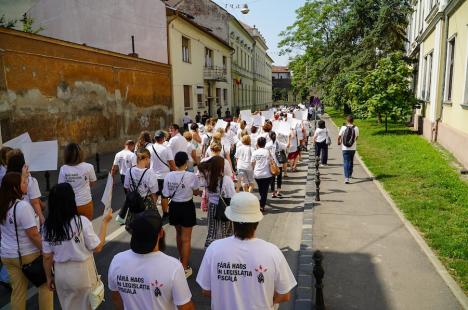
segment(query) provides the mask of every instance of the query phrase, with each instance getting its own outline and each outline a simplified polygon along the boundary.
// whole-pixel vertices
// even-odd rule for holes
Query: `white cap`
[[[230,206],[226,208],[225,213],[226,217],[233,222],[244,223],[255,223],[259,222],[263,219],[263,215],[260,209],[260,204],[258,198],[254,195],[250,193],[246,192],[239,192],[234,195],[231,199]]]

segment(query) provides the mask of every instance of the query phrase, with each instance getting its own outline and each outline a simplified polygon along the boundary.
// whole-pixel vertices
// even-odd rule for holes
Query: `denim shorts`
[[[253,170],[238,169],[238,177],[242,185],[252,184],[254,183],[254,179]]]

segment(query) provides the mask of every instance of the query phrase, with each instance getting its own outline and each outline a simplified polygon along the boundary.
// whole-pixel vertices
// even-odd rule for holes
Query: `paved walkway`
[[[333,142],[329,152],[329,166],[321,169],[322,176],[321,191],[321,202],[314,207],[313,216],[313,248],[323,251],[325,272],[324,292],[327,309],[374,309],[385,310],[396,309],[401,310],[462,309],[459,303],[392,208],[361,166],[355,161],[354,177],[349,185],[344,184],[342,162],[341,148],[336,145],[337,129],[329,119],[325,119]]]

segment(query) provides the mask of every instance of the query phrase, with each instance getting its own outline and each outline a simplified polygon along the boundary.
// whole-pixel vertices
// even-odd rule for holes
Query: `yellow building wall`
[[[169,23],[168,29],[169,33],[170,61],[172,65],[173,98],[174,114],[174,122],[181,124],[185,111],[194,120],[196,113],[209,110],[206,104],[208,92],[204,78],[205,52],[205,47],[213,50],[213,66],[222,67],[223,55],[227,60],[227,82],[216,82],[212,89],[212,96],[216,97],[216,88],[227,89],[227,105],[222,103],[224,113],[227,107],[231,108],[232,89],[231,68],[231,57],[230,50],[219,42],[193,25],[180,18],[177,18]],[[190,63],[187,63],[182,60],[182,37],[184,36],[190,40]],[[184,108],[184,85],[192,85],[191,100],[192,106],[189,110]],[[197,103],[197,86],[204,87],[203,103],[200,107]],[[216,107],[210,113],[215,116]]]
[[[448,37],[449,39],[456,34],[455,44],[453,85],[452,106],[444,105],[442,117],[442,122],[448,126],[465,133],[468,134],[468,106],[462,106],[464,98],[465,90],[468,86],[467,76],[468,64],[468,3],[466,0],[449,18],[449,26]]]

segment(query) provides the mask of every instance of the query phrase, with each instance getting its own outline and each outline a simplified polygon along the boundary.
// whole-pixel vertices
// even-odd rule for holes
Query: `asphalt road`
[[[267,240],[277,245],[283,252],[294,274],[297,274],[298,260],[302,230],[304,200],[308,158],[306,153],[296,173],[290,173],[288,178],[283,179],[283,197],[274,199],[269,198],[266,215],[260,224],[257,233],[257,237]],[[210,309],[210,303],[208,299],[201,296],[201,290],[195,280],[204,252],[204,244],[207,232],[206,214],[197,208],[197,225],[194,229],[192,237],[192,248],[191,263],[194,273],[188,280],[189,284],[197,309]],[[113,220],[108,227],[107,237],[108,241],[102,252],[95,256],[98,271],[107,287],[107,271],[113,256],[118,253],[129,249],[130,235]],[[104,190],[105,184],[105,179],[99,181],[92,191],[95,205],[95,217],[93,224],[95,231],[99,231],[102,220],[103,207],[99,201]],[[116,186],[114,186],[112,206],[115,216],[122,205],[124,200],[123,188],[118,175],[115,179]],[[166,232],[167,254],[176,257],[178,256],[175,241],[175,230],[167,224],[165,228]],[[9,297],[10,293],[7,289],[0,287],[0,310],[9,309]],[[28,309],[38,309],[37,302],[37,296],[35,288],[30,288],[28,292]],[[98,309],[113,309],[110,299],[109,291],[106,289],[106,302]],[[290,303],[281,304],[280,309],[293,309],[293,299]],[[60,309],[59,300],[55,298],[55,309]],[[199,199],[195,199],[198,207]]]

